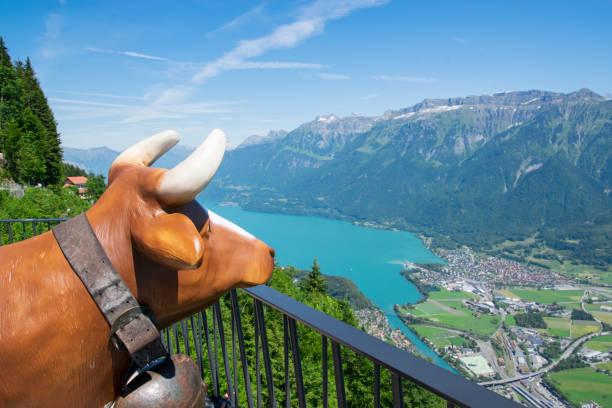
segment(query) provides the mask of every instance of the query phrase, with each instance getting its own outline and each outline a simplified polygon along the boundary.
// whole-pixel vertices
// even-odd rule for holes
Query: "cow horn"
[[[209,183],[212,179],[220,165],[225,151],[226,138],[224,133],[219,129],[214,129],[206,139],[190,156],[163,175],[159,183],[158,192],[159,198],[170,205],[179,205],[184,204],[194,199]]]
[[[141,141],[122,152],[114,161],[111,166],[111,168],[115,165],[121,163],[128,163],[143,166],[149,166],[170,149],[180,140],[177,132],[173,130],[168,130],[154,135]]]

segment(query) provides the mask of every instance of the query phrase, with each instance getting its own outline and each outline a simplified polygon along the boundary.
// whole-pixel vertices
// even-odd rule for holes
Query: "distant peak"
[[[600,95],[594,92],[587,88],[583,88],[575,92],[569,93],[568,96],[571,97],[583,99],[587,99],[604,100],[604,98]]]
[[[319,122],[332,121],[337,120],[338,118],[336,115],[332,114],[326,116],[325,115],[316,117],[315,120]]]

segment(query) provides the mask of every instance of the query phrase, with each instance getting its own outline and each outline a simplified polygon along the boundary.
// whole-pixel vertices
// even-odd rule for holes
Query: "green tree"
[[[25,105],[37,116],[46,131],[40,135],[40,139],[44,147],[45,152],[44,157],[46,172],[42,181],[45,184],[58,184],[61,180],[61,170],[62,154],[59,135],[57,131],[57,124],[43,91],[32,67],[30,59],[28,57],[25,64],[18,64],[23,68],[20,70],[25,90]]]
[[[327,293],[327,285],[321,274],[320,267],[316,258],[315,258],[311,267],[311,271],[306,279],[302,282],[301,289],[309,293],[316,294],[320,294]]]
[[[105,178],[103,175],[98,175],[92,176],[90,175],[86,184],[88,197],[92,199],[94,202],[98,200],[101,195],[103,194],[106,189]]]
[[[51,109],[37,79],[29,58],[24,63],[19,61],[12,63],[3,39],[0,36],[0,149],[8,163],[7,168],[8,176],[22,182],[33,184],[40,183],[45,185],[58,184],[61,180],[61,170],[62,154],[57,126]]]

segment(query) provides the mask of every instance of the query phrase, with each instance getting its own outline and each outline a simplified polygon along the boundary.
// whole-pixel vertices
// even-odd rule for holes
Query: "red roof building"
[[[75,186],[78,188],[78,192],[80,196],[82,196],[87,192],[87,188],[85,186],[88,180],[88,178],[83,176],[77,176],[73,177],[67,177],[64,183],[63,187],[71,186]]]

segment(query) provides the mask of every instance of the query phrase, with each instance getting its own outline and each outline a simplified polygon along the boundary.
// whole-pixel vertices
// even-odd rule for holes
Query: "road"
[[[561,356],[557,361],[553,362],[547,366],[533,373],[517,376],[508,379],[496,380],[484,382],[479,383],[479,385],[487,386],[494,385],[498,385],[510,383],[541,375],[549,371],[557,365],[561,361],[565,359],[571,355],[576,348],[586,341],[594,337],[602,335],[612,334],[612,332],[597,332],[582,337],[578,339],[568,346]]]

